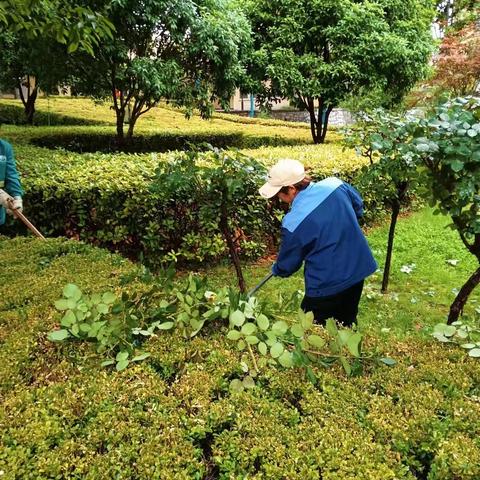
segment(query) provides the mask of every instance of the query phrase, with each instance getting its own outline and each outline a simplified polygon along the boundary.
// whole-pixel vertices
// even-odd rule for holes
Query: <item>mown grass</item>
[[[308,124],[272,120],[254,119],[225,114],[214,115],[212,119],[205,120],[196,114],[187,119],[183,111],[165,106],[158,106],[140,117],[135,128],[135,136],[147,136],[158,133],[173,135],[189,136],[211,134],[239,134],[249,137],[269,137],[282,139],[291,143],[307,144],[312,142],[310,130]],[[85,126],[75,128],[75,132],[85,134],[102,132],[115,136],[115,115],[109,104],[95,104],[92,100],[83,98],[76,99],[55,97],[49,99],[38,99],[37,104],[37,111],[44,116],[49,112],[81,120],[97,122],[103,127],[99,130],[99,126]],[[72,131],[72,127],[54,127],[53,122],[51,127],[46,126],[34,128],[17,126],[14,128],[7,125],[2,127],[2,134],[14,141],[21,142],[36,134],[45,135],[49,132],[59,133]],[[0,103],[0,110],[2,105],[19,105],[20,101],[2,99]],[[335,141],[336,133],[332,131],[328,141]]]

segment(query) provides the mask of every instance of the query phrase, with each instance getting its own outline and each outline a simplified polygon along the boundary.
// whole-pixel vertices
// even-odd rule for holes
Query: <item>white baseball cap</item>
[[[272,167],[270,169],[268,173],[268,180],[259,190],[260,195],[265,198],[271,198],[277,194],[283,186],[287,186],[294,185],[305,178],[305,174],[304,165],[299,161],[291,159],[281,159]]]

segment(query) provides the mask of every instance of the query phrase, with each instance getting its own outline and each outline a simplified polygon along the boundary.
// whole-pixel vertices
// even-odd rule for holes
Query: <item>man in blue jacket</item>
[[[11,197],[13,197],[13,209],[17,209],[21,211],[23,207],[22,202],[22,194],[23,194],[16,165],[12,147],[9,143],[3,140],[0,140],[0,225],[4,224],[6,220],[6,212],[12,216],[13,212],[9,207],[7,200]]]
[[[333,317],[346,326],[352,325],[356,320],[364,279],[376,271],[377,265],[357,220],[363,215],[363,202],[361,196],[353,187],[337,178],[333,177],[314,183],[305,174],[304,167],[299,161],[286,159],[280,161],[270,169],[267,182],[260,190],[260,194],[266,198],[278,197],[282,201],[291,205],[290,211],[284,216],[282,223],[282,240],[280,250],[272,271],[275,276],[288,277],[297,271],[304,262],[305,294],[302,304],[303,311],[312,311],[317,322],[324,323],[327,318]]]

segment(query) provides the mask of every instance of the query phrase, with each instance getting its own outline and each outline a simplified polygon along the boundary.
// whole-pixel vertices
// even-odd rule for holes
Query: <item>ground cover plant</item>
[[[393,258],[390,294],[378,294],[381,273],[369,279],[361,306],[359,329],[366,337],[366,348],[375,348],[397,360],[396,367],[368,367],[361,376],[347,379],[341,369],[312,369],[318,381],[314,384],[296,369],[270,369],[251,387],[232,392],[231,380],[245,378],[240,362],[245,354],[232,347],[226,326],[201,331],[191,341],[165,330],[142,346],[151,356],[119,372],[99,366],[98,355],[87,344],[50,342],[46,336],[61,320],[54,306],[66,284],[74,281],[86,294],[127,291],[130,295],[148,288],[148,273],[120,257],[74,241],[1,238],[0,345],[2,406],[0,412],[2,428],[0,466],[6,478],[97,477],[140,478],[250,478],[409,479],[476,479],[480,462],[478,388],[480,372],[478,360],[466,356],[460,347],[445,347],[429,340],[435,323],[446,318],[452,285],[459,285],[473,262],[452,230],[445,229],[448,220],[427,210],[399,220],[397,228],[397,251]],[[281,292],[292,295],[303,284],[300,274],[288,282],[276,278],[257,295],[260,302],[269,301]],[[384,257],[387,227],[370,231],[369,240],[379,261]],[[232,270],[222,267],[206,271],[212,290],[229,283]],[[247,268],[246,281],[252,285],[269,269],[267,264]],[[474,292],[473,302],[464,313],[473,318],[478,297]],[[402,267],[416,263],[409,273]]]

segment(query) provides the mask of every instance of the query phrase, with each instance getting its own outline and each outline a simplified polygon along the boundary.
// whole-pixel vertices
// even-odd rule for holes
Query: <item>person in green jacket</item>
[[[13,197],[13,208],[22,211],[23,207],[22,198],[23,192],[20,181],[19,175],[17,169],[12,146],[7,142],[3,140],[0,140],[0,225],[4,224],[6,220],[6,213],[13,215],[13,211],[9,207],[7,200],[11,197]]]

